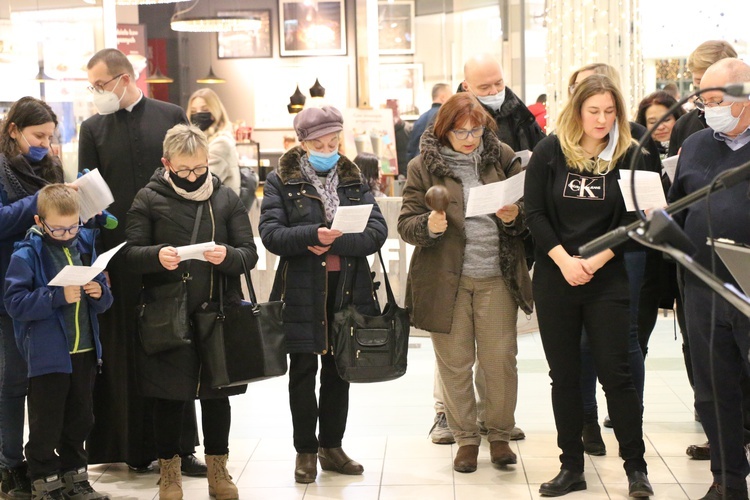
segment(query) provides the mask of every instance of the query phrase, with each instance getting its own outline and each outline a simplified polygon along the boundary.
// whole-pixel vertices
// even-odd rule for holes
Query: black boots
[[[1,474],[0,497],[13,500],[29,500],[31,497],[31,483],[27,475],[27,467],[25,463],[21,466],[9,469],[2,469],[0,472]]]
[[[587,454],[595,456],[602,456],[606,455],[606,448],[601,435],[601,430],[598,421],[597,411],[595,410],[592,412],[585,412],[582,436],[584,450]]]
[[[586,490],[587,486],[583,473],[573,472],[566,469],[561,469],[560,473],[553,479],[549,482],[543,483],[540,487],[539,491],[542,496],[562,496],[574,491]]]

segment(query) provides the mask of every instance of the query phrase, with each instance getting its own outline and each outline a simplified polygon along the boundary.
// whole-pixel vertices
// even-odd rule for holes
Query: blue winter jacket
[[[63,287],[46,285],[57,274],[49,254],[44,249],[43,238],[38,229],[33,226],[27,233],[25,239],[17,243],[6,273],[4,302],[6,310],[13,319],[17,345],[28,365],[28,376],[33,377],[51,373],[72,373],[72,367],[62,306],[66,304]],[[87,300],[90,319],[99,364],[102,356],[97,315],[111,307],[113,298],[104,276],[101,272],[94,280],[102,286],[102,295],[97,301],[82,293],[82,300]],[[77,248],[81,255],[90,254],[95,259],[94,242],[96,231],[84,228],[79,232]]]

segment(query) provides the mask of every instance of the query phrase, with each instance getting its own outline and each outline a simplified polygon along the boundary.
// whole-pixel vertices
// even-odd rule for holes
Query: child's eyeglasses
[[[78,224],[68,227],[64,228],[52,228],[48,225],[44,219],[40,219],[44,227],[45,227],[49,234],[56,238],[60,238],[65,236],[67,232],[72,236],[77,235],[83,225],[79,222]]]

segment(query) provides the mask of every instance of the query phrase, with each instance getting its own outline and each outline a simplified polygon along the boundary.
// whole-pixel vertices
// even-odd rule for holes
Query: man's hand
[[[327,252],[330,248],[330,246],[308,246],[307,249],[316,255],[321,255]]]

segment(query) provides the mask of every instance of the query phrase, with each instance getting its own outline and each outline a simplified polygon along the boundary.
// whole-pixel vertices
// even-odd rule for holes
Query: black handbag
[[[206,372],[202,379],[209,382],[212,388],[229,387],[284,375],[287,370],[287,360],[282,316],[283,302],[279,301],[258,304],[249,272],[243,259],[244,274],[251,301],[243,301],[238,305],[224,305],[224,275],[219,275],[219,305],[207,303],[193,315],[193,323],[195,328],[202,368]]]
[[[408,309],[399,307],[396,301],[390,285],[381,253],[378,251],[386,287],[388,301],[380,316],[372,316],[361,314],[351,302],[353,294],[349,294],[350,302],[346,307],[335,314],[331,331],[334,360],[340,377],[349,382],[379,382],[391,380],[401,377],[406,371],[410,325]]]
[[[189,263],[187,269],[180,281],[142,289],[140,303],[137,307],[137,327],[143,349],[147,355],[151,355],[175,349],[192,343],[192,333],[188,308],[187,283],[190,278]],[[197,236],[203,209],[202,203],[198,207],[190,244],[194,244]]]

